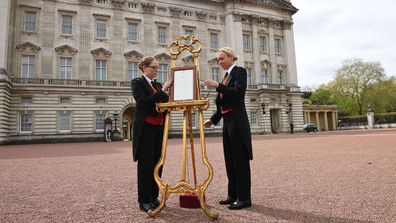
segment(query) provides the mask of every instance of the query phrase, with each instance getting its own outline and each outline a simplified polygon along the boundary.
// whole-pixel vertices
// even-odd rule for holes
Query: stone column
[[[311,122],[310,117],[310,113],[312,113],[308,111],[307,114],[307,123],[310,123]]]
[[[275,52],[275,47],[274,28],[274,21],[270,20],[268,23],[269,35],[269,50],[268,48],[269,53],[269,57],[271,65],[271,82],[272,84],[276,84],[277,76],[277,68]]]
[[[293,23],[289,21],[284,21],[283,24],[284,28],[283,33],[284,31],[284,42],[285,46],[284,49],[284,53],[287,63],[287,71],[289,83],[288,84],[292,86],[298,86],[297,73],[296,61],[295,54],[295,47],[294,40],[293,27]]]
[[[225,20],[226,32],[226,45],[231,47],[235,50],[239,57],[237,64],[240,66],[244,66],[244,54],[242,40],[242,27],[241,16],[238,14],[231,13],[226,16]]]
[[[54,74],[54,63],[53,63],[55,55],[54,46],[55,34],[54,29],[56,20],[57,10],[56,12],[55,2],[51,1],[45,1],[45,7],[42,8],[42,18],[43,16],[41,27],[42,33],[42,48],[40,52],[41,54],[41,63],[42,65],[41,70],[41,74],[36,74],[36,77],[45,78],[58,78]]]
[[[328,127],[327,115],[327,111],[325,111],[324,114],[324,121],[325,125],[324,128],[327,132],[329,130]]]
[[[370,111],[367,113],[367,116],[368,128],[371,129],[373,128],[374,120],[374,112]]]
[[[316,122],[318,131],[320,131],[321,127],[320,129],[320,121],[319,116],[319,112],[318,111],[314,114],[316,115],[315,119],[316,117]]]
[[[332,117],[333,129],[331,130],[336,130],[337,126],[336,119],[336,115],[334,111],[332,113]]]
[[[0,29],[3,32],[0,32],[0,121],[0,145],[4,143],[7,138],[8,133],[10,124],[10,120],[9,116],[10,112],[11,90],[11,85],[10,80],[7,73],[7,61],[9,53],[8,51],[9,43],[10,25],[12,5],[12,0],[2,0],[0,3]]]
[[[79,22],[78,20],[79,25],[77,26],[80,30],[79,31],[80,35],[76,37],[80,40],[76,42],[80,43],[79,44],[79,51],[77,55],[78,57],[78,74],[77,78],[85,80],[90,79],[94,79],[94,74],[90,75],[90,70],[93,70],[90,57],[92,57],[90,51],[91,44],[90,46],[92,36],[95,32],[95,28],[93,26],[91,30],[92,14],[90,10],[90,5],[80,5],[80,9]]]
[[[256,18],[252,18],[252,46],[253,58],[256,58],[254,65],[255,82],[252,84],[260,84],[261,82],[261,68],[259,58],[260,58],[259,47],[259,38],[258,33],[257,20]]]

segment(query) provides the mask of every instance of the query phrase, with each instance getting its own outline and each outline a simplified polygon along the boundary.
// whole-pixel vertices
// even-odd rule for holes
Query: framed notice
[[[183,67],[179,67],[173,68],[171,70],[171,78],[173,78],[173,85],[171,86],[170,95],[170,101],[180,101],[197,100],[197,75],[196,66],[187,66]]]

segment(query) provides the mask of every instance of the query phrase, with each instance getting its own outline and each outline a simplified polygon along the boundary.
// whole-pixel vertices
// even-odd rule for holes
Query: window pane
[[[103,114],[96,114],[95,125],[96,130],[104,130],[104,123],[105,115]]]
[[[267,44],[266,37],[260,37],[260,52],[267,52]]]
[[[128,40],[133,41],[138,41],[138,28],[137,24],[131,23],[129,23],[128,26]]]
[[[166,27],[158,27],[158,42],[161,43],[166,43]]]
[[[243,46],[244,50],[250,50],[250,35],[246,34],[243,34]]]
[[[96,80],[106,80],[107,78],[107,73],[106,60],[98,60],[97,58],[96,63]]]
[[[36,30],[36,13],[34,12],[25,12],[25,31],[28,32],[35,32]]]
[[[68,113],[64,114],[61,114],[60,116],[59,123],[59,127],[61,131],[65,131],[70,130],[70,114],[66,114]]]
[[[21,114],[20,117],[20,126],[21,132],[28,132],[32,131],[32,114],[28,113],[30,114]]]
[[[30,78],[34,77],[35,65],[35,56],[31,55],[23,55],[21,58],[22,63],[21,64],[21,77],[24,78]]]
[[[60,60],[60,79],[71,79],[72,77],[72,67],[71,62],[72,58],[65,57],[61,57]]]
[[[137,62],[133,62],[129,61],[128,64],[128,80],[131,80],[137,77],[138,75],[138,64]]]
[[[100,38],[106,38],[106,21],[101,20],[97,20],[97,37]]]
[[[262,83],[267,84],[268,82],[268,73],[267,69],[263,69],[262,72],[262,80],[261,78]]]
[[[64,15],[63,17],[62,15],[62,34],[71,35],[72,33],[72,16],[68,16]]]
[[[217,49],[218,47],[218,42],[217,33],[210,33],[210,47],[213,49]]]
[[[247,73],[247,85],[251,85],[252,83],[252,69],[250,68],[248,68],[246,69]]]
[[[161,64],[159,65],[158,74],[158,80],[160,83],[164,83],[167,79],[168,75],[168,65],[166,64]]]
[[[282,85],[284,81],[283,78],[283,72],[282,71],[278,71],[278,84]]]
[[[220,82],[220,69],[217,67],[213,67],[212,70],[212,79],[215,81]]]

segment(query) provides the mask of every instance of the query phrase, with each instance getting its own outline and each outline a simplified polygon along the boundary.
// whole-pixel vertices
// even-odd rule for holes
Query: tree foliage
[[[340,116],[347,115],[362,115],[367,111],[367,107],[370,106],[376,113],[389,112],[396,112],[396,77],[387,78],[381,65],[377,62],[366,62],[360,59],[345,60],[341,66],[336,72],[334,80],[320,86],[316,89],[304,94],[306,102],[313,104],[323,105],[336,104],[340,111]]]

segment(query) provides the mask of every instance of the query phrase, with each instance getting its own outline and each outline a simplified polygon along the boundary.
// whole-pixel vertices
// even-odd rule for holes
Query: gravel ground
[[[351,222],[359,223],[374,222],[396,222],[396,129],[387,130],[368,130],[285,135],[253,136],[254,159],[251,163],[252,173],[252,208],[235,211],[228,210],[225,206],[218,205],[217,201],[226,195],[226,177],[222,149],[221,138],[206,138],[209,161],[215,169],[214,178],[206,192],[206,200],[210,209],[220,213],[218,221],[212,221],[199,209],[189,209],[179,208],[178,196],[172,193],[163,211],[153,219],[146,217],[145,213],[140,211],[137,204],[136,175],[136,164],[132,161],[131,142],[113,142],[2,146],[0,148],[0,222],[151,222],[299,222],[332,223]],[[181,176],[181,139],[170,139],[163,179],[170,184],[176,184]],[[195,147],[199,184],[207,175],[207,171],[202,164],[198,143]],[[192,182],[192,172],[188,175]]]

